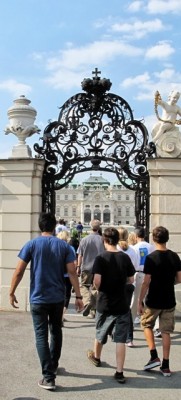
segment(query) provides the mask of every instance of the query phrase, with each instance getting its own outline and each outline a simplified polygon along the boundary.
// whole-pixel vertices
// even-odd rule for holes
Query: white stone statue
[[[155,111],[158,121],[154,126],[152,132],[152,139],[156,146],[156,151],[158,156],[165,157],[181,157],[181,133],[177,125],[181,125],[181,120],[177,119],[177,115],[181,115],[181,108],[176,104],[181,94],[177,91],[174,90],[169,94],[167,102],[163,101],[158,90],[155,94]],[[158,110],[158,106],[161,106],[163,110],[161,118],[159,116]]]

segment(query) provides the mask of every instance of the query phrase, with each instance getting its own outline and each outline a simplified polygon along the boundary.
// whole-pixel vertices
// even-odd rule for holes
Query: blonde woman
[[[125,227],[121,227],[118,229],[119,235],[119,241],[117,246],[118,250],[122,251],[129,256],[135,269],[136,270],[138,266],[138,259],[136,253],[132,247],[128,244],[128,231]],[[133,322],[131,310],[130,308],[130,320],[129,329],[128,331],[126,343],[128,347],[134,347],[133,340]],[[132,284],[127,284],[127,293],[128,301],[131,308],[131,303],[134,290],[134,285]]]
[[[64,316],[68,308],[70,302],[72,286],[71,281],[70,281],[68,273],[65,271],[64,275],[65,287],[65,301],[62,320],[62,325],[63,327],[64,319],[65,321]],[[58,238],[67,242],[71,241],[70,240],[69,232],[65,230],[63,230],[57,234],[57,238]],[[75,269],[77,264],[76,259],[76,252],[75,255]],[[72,245],[71,247],[75,253],[75,250]]]
[[[130,232],[128,235],[128,242],[129,246],[133,247],[137,242],[136,237],[136,236],[135,232]]]

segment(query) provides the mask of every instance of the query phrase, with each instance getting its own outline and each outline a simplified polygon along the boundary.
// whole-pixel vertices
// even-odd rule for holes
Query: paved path
[[[103,351],[101,368],[96,368],[90,363],[86,357],[86,352],[88,348],[92,348],[95,331],[94,320],[90,320],[75,313],[67,316],[67,321],[63,329],[64,339],[60,369],[56,380],[57,388],[56,392],[50,392],[42,389],[37,386],[37,381],[41,378],[40,367],[35,347],[34,339],[34,335],[30,313],[19,312],[17,311],[8,312],[0,311],[0,332],[1,336],[0,345],[0,400],[48,400],[46,399],[63,400],[130,400],[134,399],[145,400],[164,400],[168,399],[181,400],[181,319],[177,320],[175,332],[172,339],[171,364],[171,368],[174,372],[170,378],[164,378],[160,373],[158,368],[149,373],[142,370],[143,366],[149,359],[149,353],[144,339],[142,330],[139,327],[135,332],[135,343],[136,347],[132,349],[128,348],[127,353],[125,367],[125,374],[128,382],[124,385],[120,385],[114,381],[113,376],[115,369],[115,345],[109,340]],[[161,357],[160,339],[157,340],[159,354]]]

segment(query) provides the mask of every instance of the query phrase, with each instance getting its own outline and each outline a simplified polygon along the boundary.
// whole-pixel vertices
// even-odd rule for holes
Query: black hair
[[[160,244],[164,244],[164,243],[168,242],[169,238],[169,232],[166,228],[162,226],[159,226],[155,228],[154,227],[152,235],[153,239],[154,242]]]
[[[41,232],[53,232],[55,228],[56,224],[56,219],[54,215],[50,213],[46,213],[44,212],[40,214],[38,222]]]
[[[135,233],[138,238],[145,238],[145,229],[142,227],[138,227],[135,229]]]
[[[66,223],[64,219],[59,219],[59,224],[64,225],[66,225]]]
[[[119,240],[119,233],[117,229],[113,227],[109,227],[104,230],[103,237],[103,241],[104,239],[105,243],[107,243],[111,245],[117,245]]]

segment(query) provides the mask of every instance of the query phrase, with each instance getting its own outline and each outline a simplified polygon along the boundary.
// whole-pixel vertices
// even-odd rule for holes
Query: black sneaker
[[[150,359],[148,363],[144,366],[144,370],[148,370],[152,369],[161,365],[161,362],[159,358],[154,358],[156,359]]]
[[[55,390],[56,388],[55,384],[55,380],[47,381],[43,378],[43,379],[38,382],[38,386],[39,386],[45,389],[50,390]]]
[[[171,372],[169,368],[163,369],[165,368],[160,367],[160,371],[164,377],[170,377],[171,376]]]
[[[87,356],[90,362],[97,367],[100,367],[101,366],[101,362],[100,359],[96,359],[94,355],[94,352],[92,350],[88,350],[87,352]]]
[[[88,316],[90,311],[92,307],[90,303],[89,303],[84,307],[83,311],[82,315],[83,313],[83,316]]]
[[[114,377],[118,383],[123,384],[127,381],[126,380],[123,374],[123,372],[117,372],[116,370],[116,374],[115,372]]]

